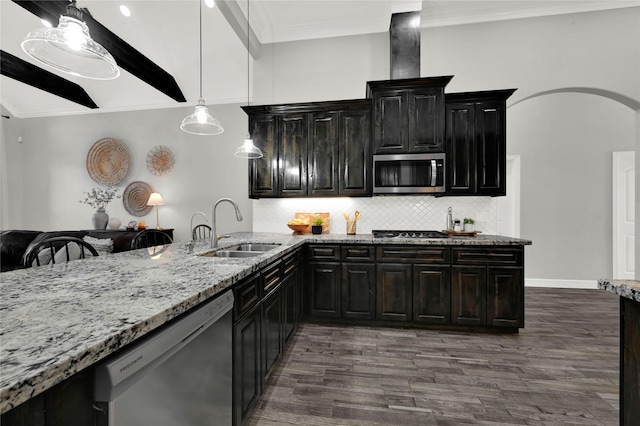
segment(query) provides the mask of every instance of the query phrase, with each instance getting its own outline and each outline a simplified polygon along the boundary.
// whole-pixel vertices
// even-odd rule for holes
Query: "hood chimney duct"
[[[390,79],[420,78],[420,11],[410,12],[392,14],[389,30],[390,40]]]

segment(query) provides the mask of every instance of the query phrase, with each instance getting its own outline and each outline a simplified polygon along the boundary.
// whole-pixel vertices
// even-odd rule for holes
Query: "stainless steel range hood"
[[[420,78],[420,10],[415,12],[397,13],[392,15],[389,29],[390,43],[390,78],[393,80],[397,79],[416,78]]]

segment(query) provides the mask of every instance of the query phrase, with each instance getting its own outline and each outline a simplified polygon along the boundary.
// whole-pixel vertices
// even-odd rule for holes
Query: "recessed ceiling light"
[[[125,5],[121,5],[120,8],[121,13],[126,17],[130,17],[131,13],[129,8]]]
[[[215,4],[214,0],[204,0],[206,6],[210,8],[214,8]]]
[[[41,23],[47,28],[52,28],[52,24],[48,21],[43,19],[41,19]]]

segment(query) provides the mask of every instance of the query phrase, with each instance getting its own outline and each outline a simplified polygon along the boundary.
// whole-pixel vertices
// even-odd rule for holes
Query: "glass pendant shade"
[[[234,154],[237,157],[243,158],[254,159],[263,157],[263,153],[259,148],[255,146],[252,139],[248,133],[243,144],[237,148]]]
[[[193,114],[190,115],[183,119],[180,128],[185,132],[197,135],[216,135],[221,134],[224,130],[219,121],[210,115],[206,106],[204,99],[200,98]]]
[[[89,34],[89,30],[85,22],[72,16],[62,15],[56,28],[40,28],[29,33],[22,42],[21,46],[25,53],[44,64],[60,71],[81,77],[100,80],[106,80],[115,79],[120,75],[120,71],[113,56],[101,45],[93,40]]]

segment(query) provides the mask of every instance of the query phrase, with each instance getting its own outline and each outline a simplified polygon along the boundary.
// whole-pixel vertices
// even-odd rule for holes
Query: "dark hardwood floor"
[[[498,425],[618,425],[619,341],[619,297],[601,290],[585,290],[526,288],[526,327],[517,335],[499,335],[384,328],[303,324],[299,327],[248,422],[249,425],[447,425],[483,424]]]

